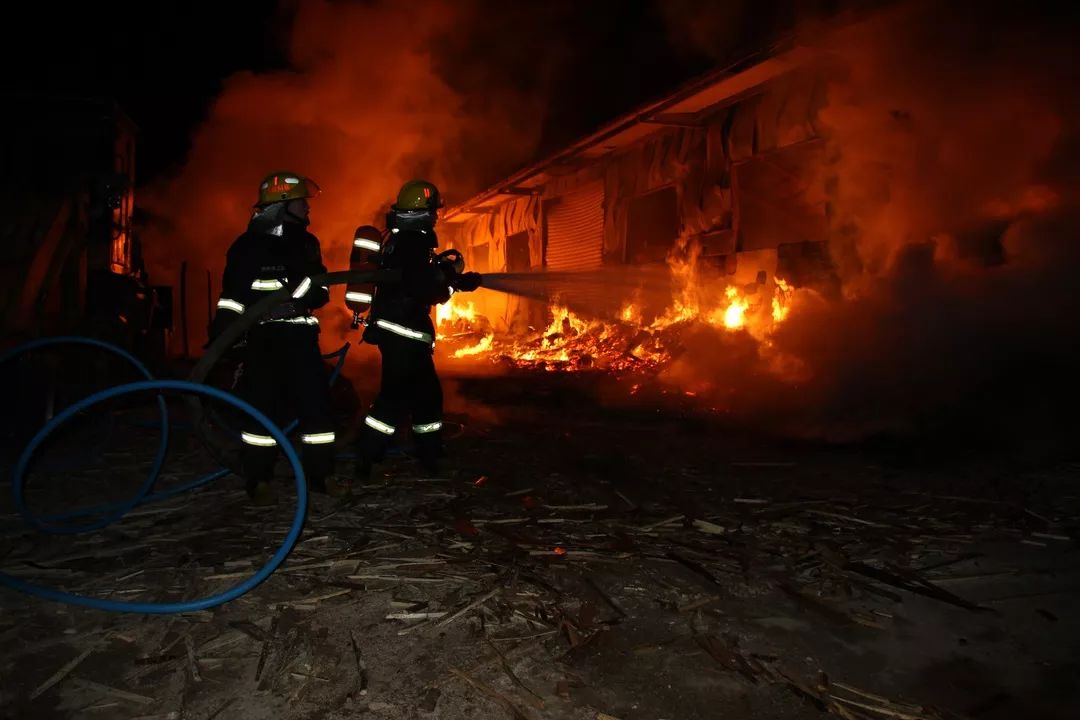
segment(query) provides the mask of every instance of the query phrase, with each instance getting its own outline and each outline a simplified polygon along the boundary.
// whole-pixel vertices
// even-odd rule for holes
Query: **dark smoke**
[[[181,260],[190,261],[189,287],[192,346],[199,347],[205,338],[205,270],[209,270],[215,286],[220,280],[225,250],[246,225],[259,180],[268,172],[287,169],[314,177],[324,191],[312,204],[312,230],[322,239],[325,264],[333,268],[346,267],[354,228],[359,224],[377,222],[403,181],[421,175],[439,184],[449,204],[462,200],[530,158],[539,138],[545,58],[533,58],[530,83],[504,69],[487,72],[472,58],[458,59],[453,52],[460,42],[482,45],[491,38],[472,29],[480,6],[473,1],[420,0],[406,4],[386,1],[355,3],[310,0],[296,4],[294,14],[282,20],[290,70],[260,74],[245,72],[230,76],[195,136],[187,162],[179,174],[148,189],[141,199],[154,216],[170,220],[147,230],[147,259],[153,277],[175,279]],[[340,289],[336,289],[323,316],[323,349],[335,349],[350,332]],[[485,55],[493,69],[522,49],[505,39]],[[513,29],[519,38],[531,32],[527,23]]]
[[[850,439],[884,433],[932,437],[946,443],[984,447],[987,443],[1066,444],[1077,426],[1075,408],[1080,395],[1075,368],[1080,342],[1080,302],[1075,277],[1080,256],[1077,169],[1076,46],[1061,25],[1018,11],[970,10],[943,3],[922,3],[865,33],[824,32],[820,26],[808,27],[803,40],[830,51],[833,63],[827,106],[819,117],[830,159],[815,182],[832,181],[833,245],[843,285],[843,299],[834,302],[804,293],[766,351],[743,339],[706,330],[668,375],[673,382],[708,385],[734,416],[805,434]],[[784,363],[783,373],[768,372],[770,364]]]

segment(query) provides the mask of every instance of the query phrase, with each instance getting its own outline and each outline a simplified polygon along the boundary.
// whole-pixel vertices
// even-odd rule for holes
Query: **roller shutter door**
[[[547,269],[569,271],[595,269],[602,265],[604,215],[604,187],[602,182],[595,182],[563,195],[550,205],[546,212],[547,244],[545,262]]]

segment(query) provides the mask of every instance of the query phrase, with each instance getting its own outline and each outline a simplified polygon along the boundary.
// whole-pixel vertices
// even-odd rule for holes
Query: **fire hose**
[[[249,328],[277,304],[289,299],[288,289],[269,294],[242,314],[211,343],[186,380],[159,380],[135,357],[123,349],[97,339],[72,336],[45,338],[21,345],[0,356],[0,365],[32,350],[59,344],[80,344],[96,347],[120,356],[135,368],[144,380],[120,385],[97,392],[73,404],[55,416],[38,431],[19,455],[12,477],[12,490],[15,507],[26,523],[40,531],[56,534],[75,534],[100,530],[119,520],[137,506],[167,499],[208,484],[233,472],[228,465],[200,479],[163,491],[153,492],[167,455],[169,422],[167,408],[161,391],[185,392],[193,414],[192,422],[200,438],[215,457],[224,454],[209,439],[203,428],[202,398],[207,397],[220,401],[248,415],[265,428],[281,448],[295,475],[297,503],[289,531],[278,549],[262,567],[251,576],[226,590],[200,599],[173,603],[123,602],[74,594],[30,582],[0,571],[0,585],[44,599],[107,611],[153,614],[174,614],[208,609],[238,598],[266,580],[290,554],[302,531],[307,510],[308,490],[301,462],[286,433],[255,407],[230,393],[202,383],[212,368]],[[80,413],[113,398],[148,391],[156,392],[161,435],[150,472],[133,496],[119,503],[84,508],[60,515],[38,517],[27,507],[25,493],[26,477],[35,453],[52,433]],[[400,279],[397,271],[357,272],[331,272],[310,278],[313,284],[325,286],[353,282],[390,283]],[[99,518],[84,524],[72,525],[63,521],[88,517]],[[347,345],[342,349],[335,375],[343,362]]]

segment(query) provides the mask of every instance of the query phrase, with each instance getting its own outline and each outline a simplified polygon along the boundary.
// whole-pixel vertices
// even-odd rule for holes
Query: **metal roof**
[[[647,104],[609,123],[590,135],[554,154],[517,172],[469,199],[448,209],[441,219],[445,222],[462,222],[470,215],[488,212],[512,196],[533,194],[554,177],[624,148],[667,127],[676,126],[701,126],[703,115],[743,99],[770,81],[827,54],[823,48],[801,45],[790,39],[742,60],[731,67],[716,70],[696,78],[664,98]],[[861,33],[915,10],[920,5],[917,1],[893,0],[881,8],[836,19],[830,26],[835,31]]]
[[[507,200],[509,196],[530,194],[554,177],[556,168],[581,165],[627,147],[648,136],[670,126],[692,126],[701,124],[700,116],[705,112],[734,102],[764,84],[806,63],[818,55],[818,51],[804,47],[796,47],[764,57],[758,56],[749,58],[732,67],[713,71],[697,78],[663,99],[650,103],[609,123],[590,135],[543,160],[521,170],[460,204],[451,207],[441,219],[444,223],[465,221],[465,216],[480,213]]]

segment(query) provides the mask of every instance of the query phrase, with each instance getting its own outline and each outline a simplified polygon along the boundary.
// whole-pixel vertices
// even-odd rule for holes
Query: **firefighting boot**
[[[361,456],[357,458],[354,466],[353,475],[354,481],[360,484],[366,484],[370,482],[372,471],[372,463]]]
[[[351,496],[352,484],[350,480],[339,475],[331,475],[326,478],[312,481],[310,487],[311,491],[316,493],[325,494],[333,498],[345,498]]]
[[[276,504],[277,500],[277,492],[269,481],[265,481],[249,482],[247,486],[247,492],[251,500],[253,505],[260,507],[267,507]]]
[[[415,439],[416,456],[425,475],[430,478],[439,477],[440,469],[440,460],[444,454],[441,439],[438,433],[418,434]]]

